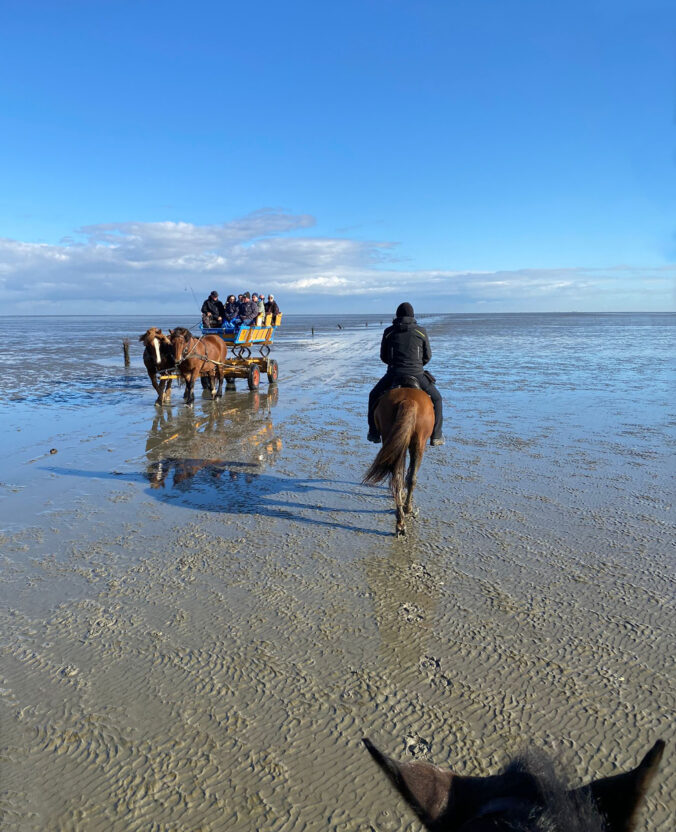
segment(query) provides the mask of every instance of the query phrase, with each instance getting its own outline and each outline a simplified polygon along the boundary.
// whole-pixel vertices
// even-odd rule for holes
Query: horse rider
[[[224,314],[224,307],[222,303],[218,298],[218,292],[214,289],[202,305],[201,309],[203,325],[209,328],[216,328],[222,325]]]
[[[375,386],[369,395],[368,416],[369,429],[367,439],[372,442],[381,443],[381,437],[375,424],[374,413],[378,401],[385,392],[398,384],[406,385],[406,378],[414,377],[418,381],[420,388],[430,396],[434,406],[435,422],[430,445],[435,446],[443,445],[445,441],[442,432],[443,413],[442,408],[442,397],[424,367],[432,357],[427,331],[415,321],[413,306],[409,303],[403,303],[398,306],[393,324],[385,329],[381,342],[380,359],[389,366],[387,372]]]

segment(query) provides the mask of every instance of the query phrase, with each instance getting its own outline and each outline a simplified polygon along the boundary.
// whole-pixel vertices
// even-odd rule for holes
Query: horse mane
[[[189,329],[180,326],[172,329],[172,336],[180,336],[186,339],[190,339],[194,337]]]
[[[605,824],[589,792],[579,789],[571,789],[566,777],[559,772],[559,768],[548,754],[538,749],[530,748],[521,752],[509,762],[502,772],[506,776],[512,775],[520,779],[526,775],[541,798],[537,801],[543,809],[533,811],[528,819],[514,825],[514,832],[605,832]]]

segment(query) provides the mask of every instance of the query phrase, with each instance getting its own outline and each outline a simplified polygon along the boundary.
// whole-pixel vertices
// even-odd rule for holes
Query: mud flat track
[[[395,755],[426,758],[464,773],[491,773],[531,741],[558,756],[574,782],[633,765],[659,736],[670,743],[638,829],[671,830],[676,789],[674,631],[673,418],[659,372],[641,383],[642,364],[600,375],[596,389],[572,367],[575,351],[560,344],[558,373],[552,363],[500,372],[500,348],[489,355],[457,343],[457,328],[443,318],[430,321],[437,375],[447,403],[447,445],[426,453],[417,493],[420,515],[406,540],[396,540],[388,492],[359,485],[375,449],[365,442],[364,399],[377,370],[353,358],[376,350],[380,331],[375,327],[299,339],[276,349],[282,375],[277,395],[239,391],[216,404],[199,399],[191,413],[179,399],[160,413],[137,366],[125,377],[114,374],[84,404],[56,406],[18,397],[6,414],[5,472],[0,486],[1,534],[0,827],[30,831],[411,830],[420,828],[379,775],[359,740],[364,734]]]

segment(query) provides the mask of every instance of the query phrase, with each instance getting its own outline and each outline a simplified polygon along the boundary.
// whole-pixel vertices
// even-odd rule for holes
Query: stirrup
[[[381,443],[381,438],[380,434],[375,431],[368,430],[367,440],[374,443]]]

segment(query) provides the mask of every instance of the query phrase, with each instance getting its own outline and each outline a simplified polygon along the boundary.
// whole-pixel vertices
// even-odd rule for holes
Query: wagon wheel
[[[247,382],[250,390],[257,390],[259,386],[260,380],[260,370],[257,365],[253,364],[249,367]]]
[[[278,379],[278,364],[276,360],[272,359],[268,361],[267,370],[267,375],[269,384],[276,384]]]
[[[259,350],[260,354],[264,357],[268,356],[270,352],[270,348],[267,344],[263,344],[260,348]]]

